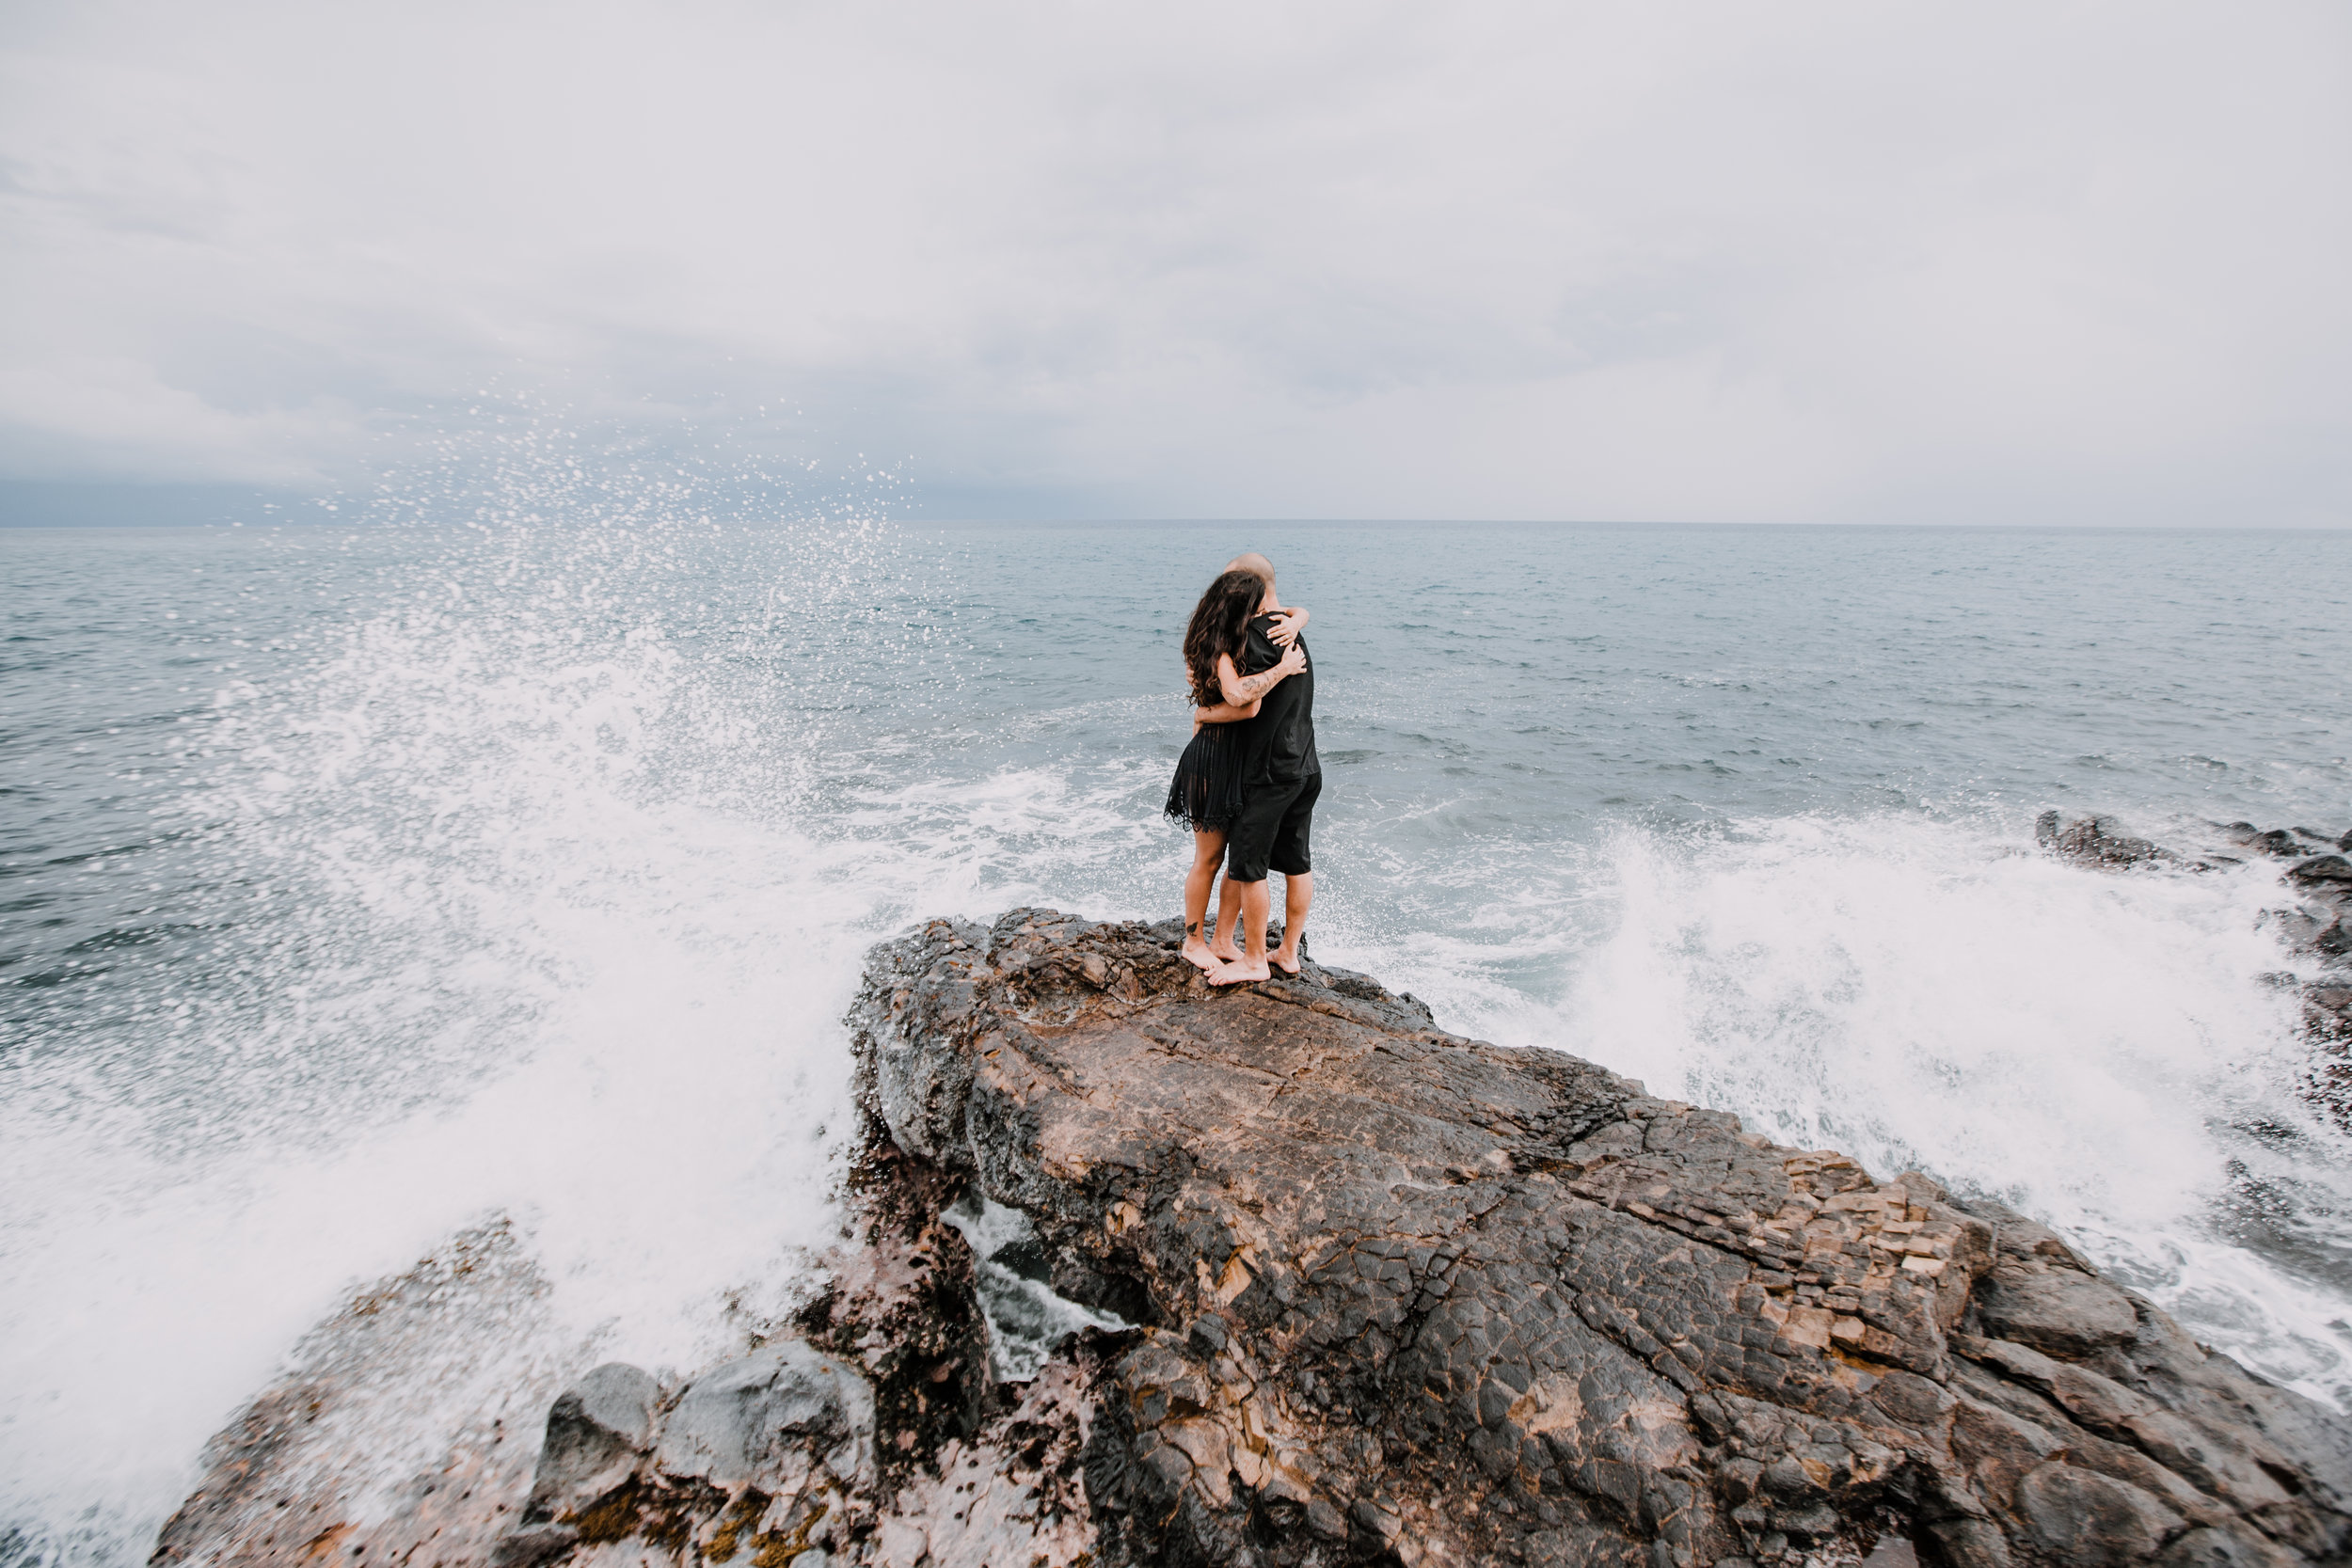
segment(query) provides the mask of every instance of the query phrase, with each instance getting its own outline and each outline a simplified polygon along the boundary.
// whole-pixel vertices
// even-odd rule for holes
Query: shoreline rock
[[[535,1477],[475,1503],[503,1568],[712,1562],[875,1567],[1548,1563],[1732,1568],[1919,1560],[1954,1565],[2339,1561],[2352,1542],[2352,1425],[2196,1344],[2149,1301],[2104,1280],[2057,1234],[1994,1203],[1958,1201],[1918,1172],[1877,1180],[1842,1154],[1775,1147],[1727,1115],[1666,1101],[1576,1057],[1463,1039],[1369,977],[1310,963],[1301,979],[1216,992],[1178,957],[1176,925],[1101,924],[1028,909],[984,927],[938,920],[873,951],[852,1022],[866,1130],[851,1179],[854,1227],[819,1297],[747,1355],[649,1396],[646,1373],[603,1367],[554,1402]],[[969,1245],[942,1214],[967,1196],[1022,1212],[1035,1234],[1021,1263],[1065,1299],[1134,1327],[1084,1330],[1027,1385],[994,1380]],[[295,1560],[288,1550],[240,1551],[218,1509],[166,1529],[171,1560]],[[213,1464],[268,1473],[272,1456],[236,1448],[232,1428]],[[474,1546],[412,1562],[483,1560]]]
[[[2307,827],[2263,830],[2249,821],[2214,825],[2218,842],[2230,849],[2288,863],[2280,876],[2293,903],[2264,911],[2263,918],[2291,953],[2314,960],[2320,973],[2307,981],[2281,971],[2274,979],[2299,991],[2303,1005],[2303,1026],[2312,1055],[2303,1082],[2306,1096],[2345,1128],[2352,1129],[2352,831],[2336,836]],[[2211,849],[2192,858],[2117,832],[2111,819],[2093,816],[2062,824],[2058,811],[2043,811],[2036,824],[2037,842],[2049,853],[2105,869],[2123,869],[2145,864],[2168,864],[2189,870],[2212,870],[2220,864],[2245,864],[2244,857]]]

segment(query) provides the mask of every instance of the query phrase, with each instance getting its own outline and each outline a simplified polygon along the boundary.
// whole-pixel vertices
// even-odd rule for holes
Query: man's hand
[[[1294,608],[1274,614],[1274,625],[1268,636],[1277,645],[1287,648],[1295,644],[1309,618],[1309,612],[1301,608]]]

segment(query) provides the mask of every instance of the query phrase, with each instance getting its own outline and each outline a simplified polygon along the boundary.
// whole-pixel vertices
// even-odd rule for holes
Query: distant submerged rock
[[[1734,1568],[1763,1563],[2272,1564],[2341,1560],[2352,1540],[2352,1427],[2201,1346],[2147,1300],[2103,1279],[2058,1234],[1995,1204],[1960,1202],[1917,1173],[1876,1180],[1844,1155],[1775,1147],[1727,1115],[1665,1101],[1576,1057],[1462,1039],[1369,977],[1309,964],[1302,978],[1217,992],[1179,958],[1177,927],[1104,924],[1027,909],[985,927],[941,920],[873,951],[853,1017],[867,1140],[854,1175],[856,1228],[819,1299],[748,1354],[665,1389],[633,1368],[601,1367],[554,1402],[534,1474],[474,1480],[470,1522],[417,1549],[420,1529],[377,1515],[329,1536],[311,1522],[262,1547],[255,1520],[303,1491],[303,1467],[224,1433],[202,1508],[165,1530],[167,1560],[375,1563],[371,1542],[401,1543],[409,1563],[888,1565],[892,1568],[1508,1563]],[[1009,1289],[1028,1289],[1036,1323],[1090,1323],[1028,1383],[999,1382]]]
[[[2061,825],[2060,814],[2054,809],[2042,812],[2036,823],[2036,840],[2045,848],[2073,859],[2107,866],[2121,866],[2175,859],[2152,841],[2117,833],[2108,818],[2092,816]]]

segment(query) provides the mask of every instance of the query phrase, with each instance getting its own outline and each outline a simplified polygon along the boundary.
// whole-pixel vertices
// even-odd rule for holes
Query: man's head
[[[1228,572],[1246,571],[1260,577],[1265,584],[1265,603],[1270,606],[1279,602],[1276,597],[1276,577],[1274,565],[1264,555],[1255,552],[1245,552],[1228,562],[1224,570]]]

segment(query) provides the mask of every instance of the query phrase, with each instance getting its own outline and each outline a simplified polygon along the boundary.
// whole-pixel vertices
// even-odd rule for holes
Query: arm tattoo
[[[1235,705],[1245,705],[1261,696],[1281,678],[1281,673],[1278,670],[1270,670],[1260,674],[1242,678],[1237,683],[1241,701]]]

